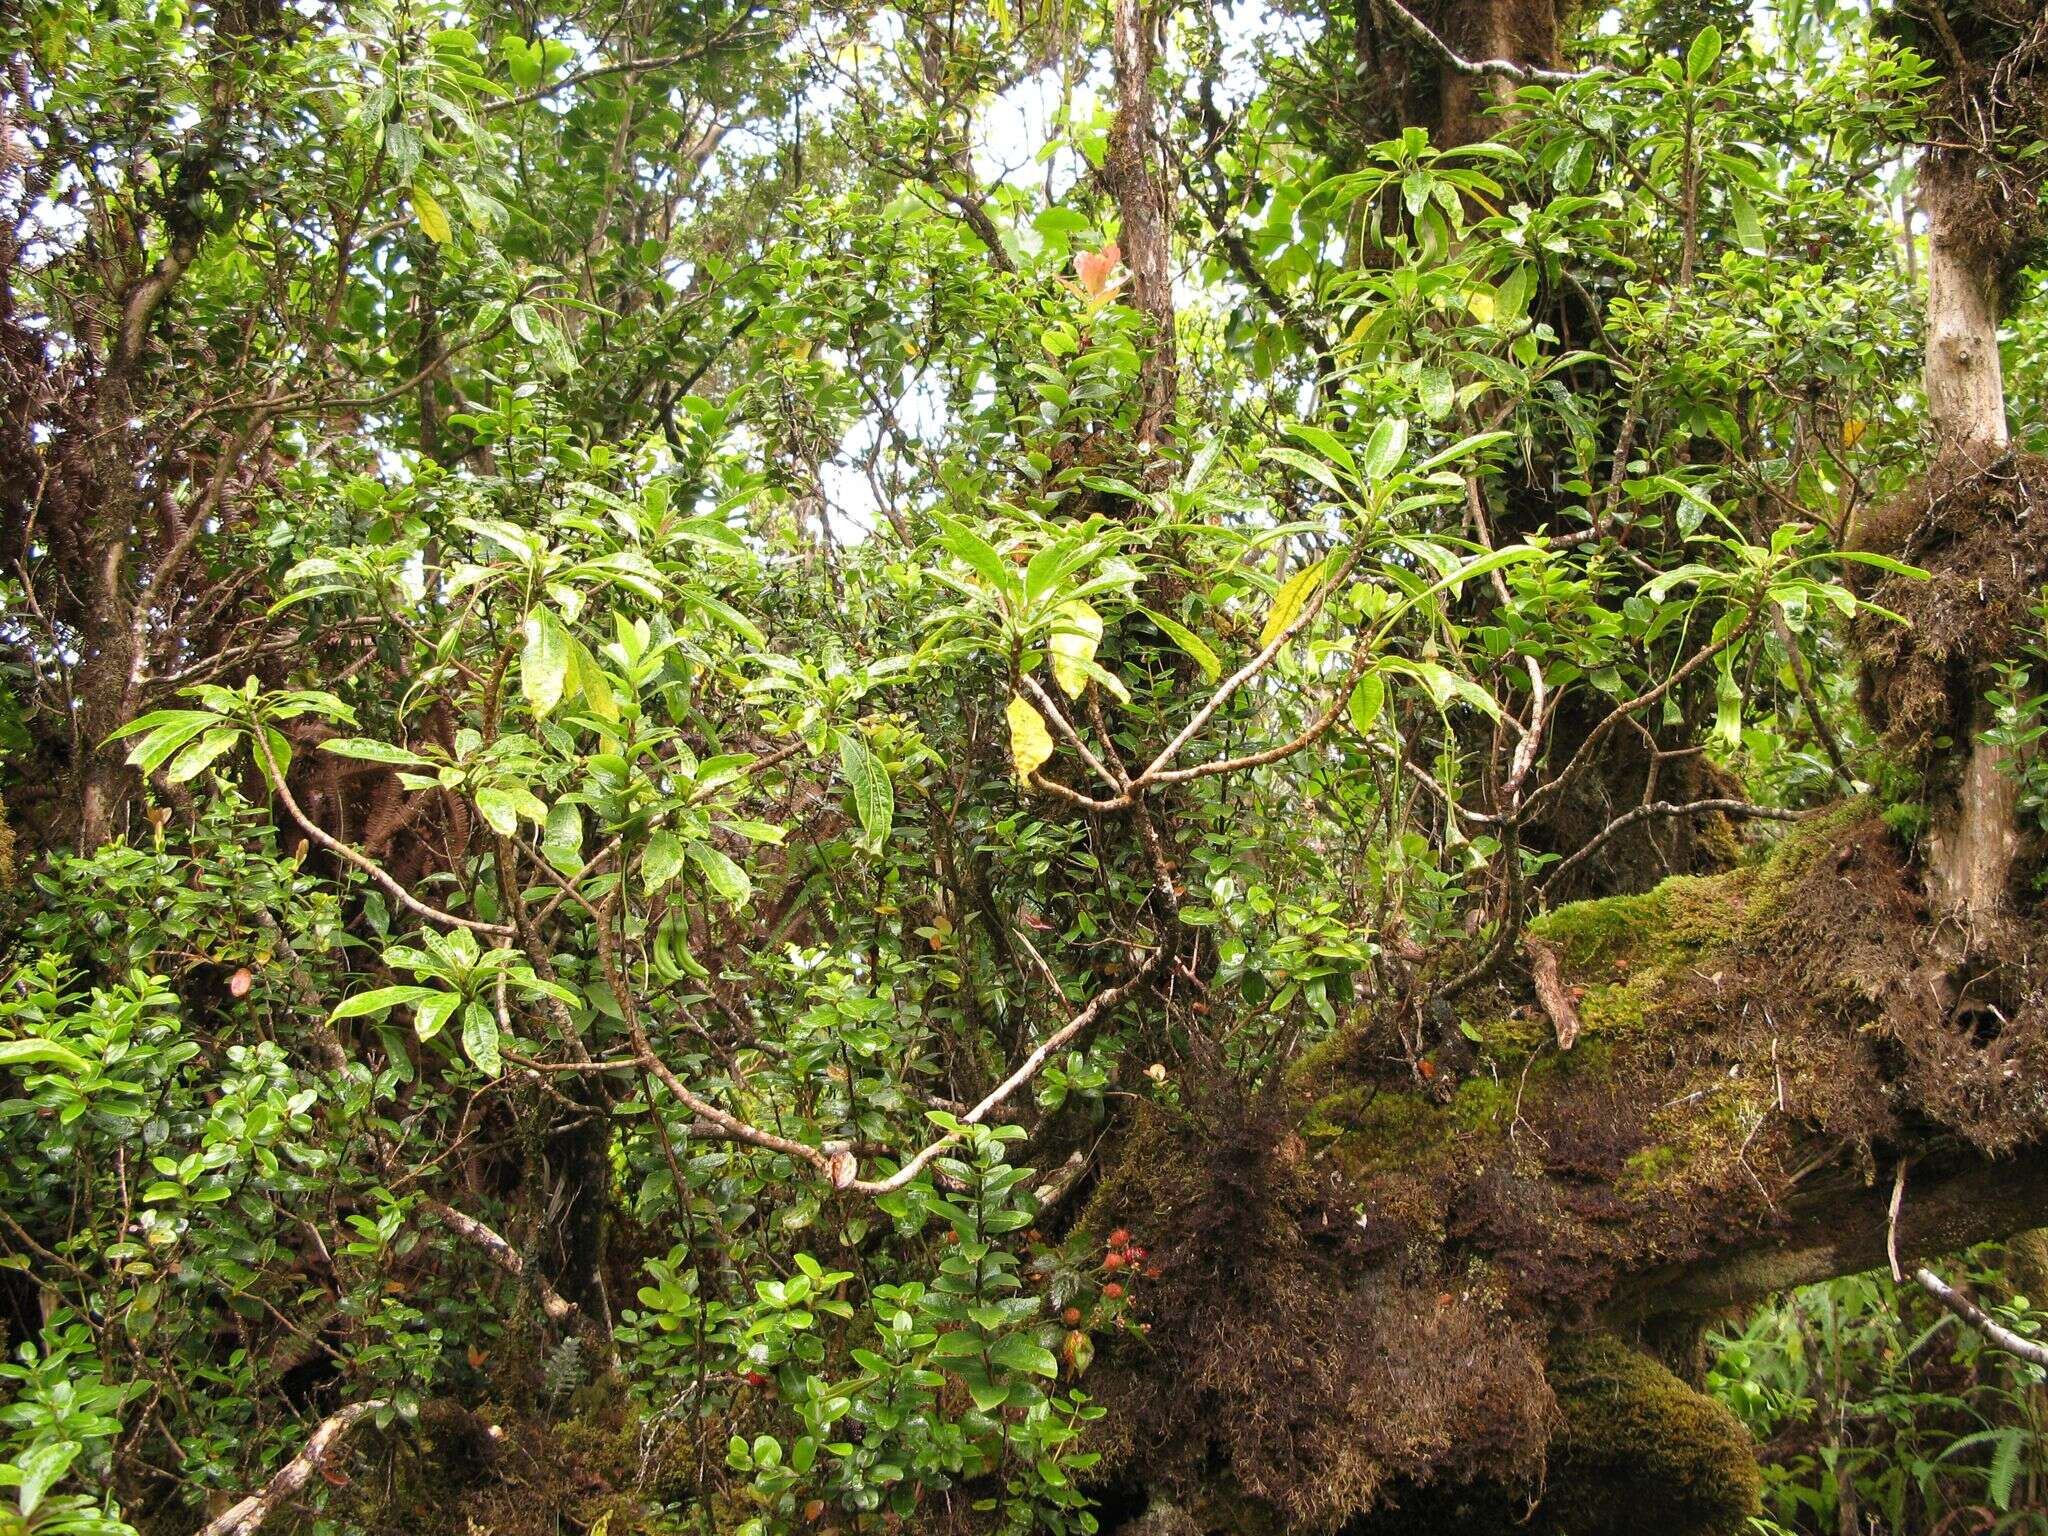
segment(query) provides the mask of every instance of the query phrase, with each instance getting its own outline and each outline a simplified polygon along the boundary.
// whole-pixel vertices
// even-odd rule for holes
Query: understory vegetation
[[[1398,1536],[1855,1536],[2048,1532],[2048,17],[2038,0],[1279,0],[36,0],[0,8],[0,1536]]]

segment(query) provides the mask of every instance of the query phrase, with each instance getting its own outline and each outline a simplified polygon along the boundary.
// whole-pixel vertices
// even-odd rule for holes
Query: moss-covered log
[[[1904,1257],[1941,1252],[2038,1224],[2048,1179],[2048,1003],[2036,920],[1958,970],[1876,805],[1857,802],[1808,818],[1746,867],[1549,912],[1532,931],[1555,954],[1582,1028],[1568,1051],[1534,997],[1508,986],[1473,1001],[1449,1044],[1413,1066],[1368,1023],[1314,1051],[1260,1104],[1193,1103],[1180,1115],[1149,1111],[1083,1218],[1089,1226],[1130,1228],[1159,1260],[1160,1276],[1137,1292],[1151,1335],[1107,1350],[1098,1376],[1120,1430],[1106,1449],[1113,1475],[1164,1490],[1185,1520],[1220,1479],[1294,1529],[1484,1528],[1483,1509],[1537,1529],[1735,1531],[1749,1511],[1756,1470],[1735,1423],[1617,1335],[1655,1344],[1693,1319],[1775,1289],[1883,1263],[1889,1238]],[[1911,1167],[1895,1228],[1888,1218],[1896,1169]]]

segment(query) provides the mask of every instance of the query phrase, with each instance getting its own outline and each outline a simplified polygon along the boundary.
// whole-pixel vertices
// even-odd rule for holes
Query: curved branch
[[[1607,70],[1565,71],[1520,64],[1504,59],[1466,60],[1399,0],[1379,0],[1404,30],[1454,73],[1471,78],[1497,78],[1519,85],[1565,85],[1605,76]]]
[[[1948,1285],[1926,1267],[1914,1269],[1913,1277],[1920,1286],[1955,1315],[1980,1332],[1997,1347],[2035,1365],[2048,1368],[2048,1345],[2025,1338],[2000,1324],[1982,1309]]]
[[[204,1526],[197,1536],[248,1536],[260,1528],[279,1505],[301,1490],[347,1432],[363,1420],[388,1407],[388,1399],[375,1399],[347,1406],[320,1422],[300,1452],[274,1475],[262,1492],[246,1497]]]

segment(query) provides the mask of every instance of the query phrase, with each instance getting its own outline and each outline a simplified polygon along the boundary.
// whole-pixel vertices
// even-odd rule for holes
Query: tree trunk
[[[1920,171],[1929,224],[1927,271],[1925,389],[1937,458],[1961,470],[1986,468],[2007,451],[2009,440],[1999,347],[1996,246],[1975,223],[1984,217],[1985,202],[1975,189],[1989,169],[1975,153],[1933,149]],[[1959,922],[1973,940],[1997,928],[2006,910],[2019,839],[2016,784],[2007,769],[2007,750],[1981,740],[1992,714],[1980,690],[1971,711],[1951,783],[1938,786],[1927,844],[1930,891],[1939,916]]]
[[[1122,257],[1132,276],[1131,303],[1152,322],[1153,331],[1141,370],[1141,405],[1134,440],[1143,451],[1157,451],[1171,420],[1177,388],[1177,360],[1170,257],[1171,197],[1156,138],[1156,104],[1150,78],[1155,61],[1154,36],[1158,21],[1140,0],[1117,0],[1113,8],[1111,43],[1118,102],[1101,176],[1120,214]]]

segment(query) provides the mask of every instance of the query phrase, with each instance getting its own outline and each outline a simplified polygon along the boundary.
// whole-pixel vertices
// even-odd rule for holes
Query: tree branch
[[[197,1536],[248,1536],[260,1528],[277,1507],[302,1489],[339,1441],[354,1426],[388,1406],[387,1400],[375,1399],[347,1406],[320,1422],[300,1452],[274,1475],[261,1493],[246,1497],[207,1524]]]
[[[2025,1338],[1994,1320],[1989,1314],[1948,1285],[1926,1267],[1914,1269],[1913,1277],[1920,1286],[1950,1311],[1980,1332],[1997,1347],[2035,1365],[2048,1368],[2048,1347],[2039,1342]]]
[[[1471,78],[1497,78],[1519,85],[1564,85],[1604,76],[1607,70],[1565,71],[1519,64],[1500,58],[1474,61],[1465,59],[1399,0],[1378,0],[1405,31],[1455,73]]]
[[[1612,838],[1636,823],[1652,818],[1717,812],[1738,818],[1792,821],[1801,819],[1806,812],[1762,806],[1735,799],[1704,799],[1685,803],[1656,802],[1640,805],[1613,821],[1550,872],[1542,884],[1545,890],[1565,873],[1596,852]]]

